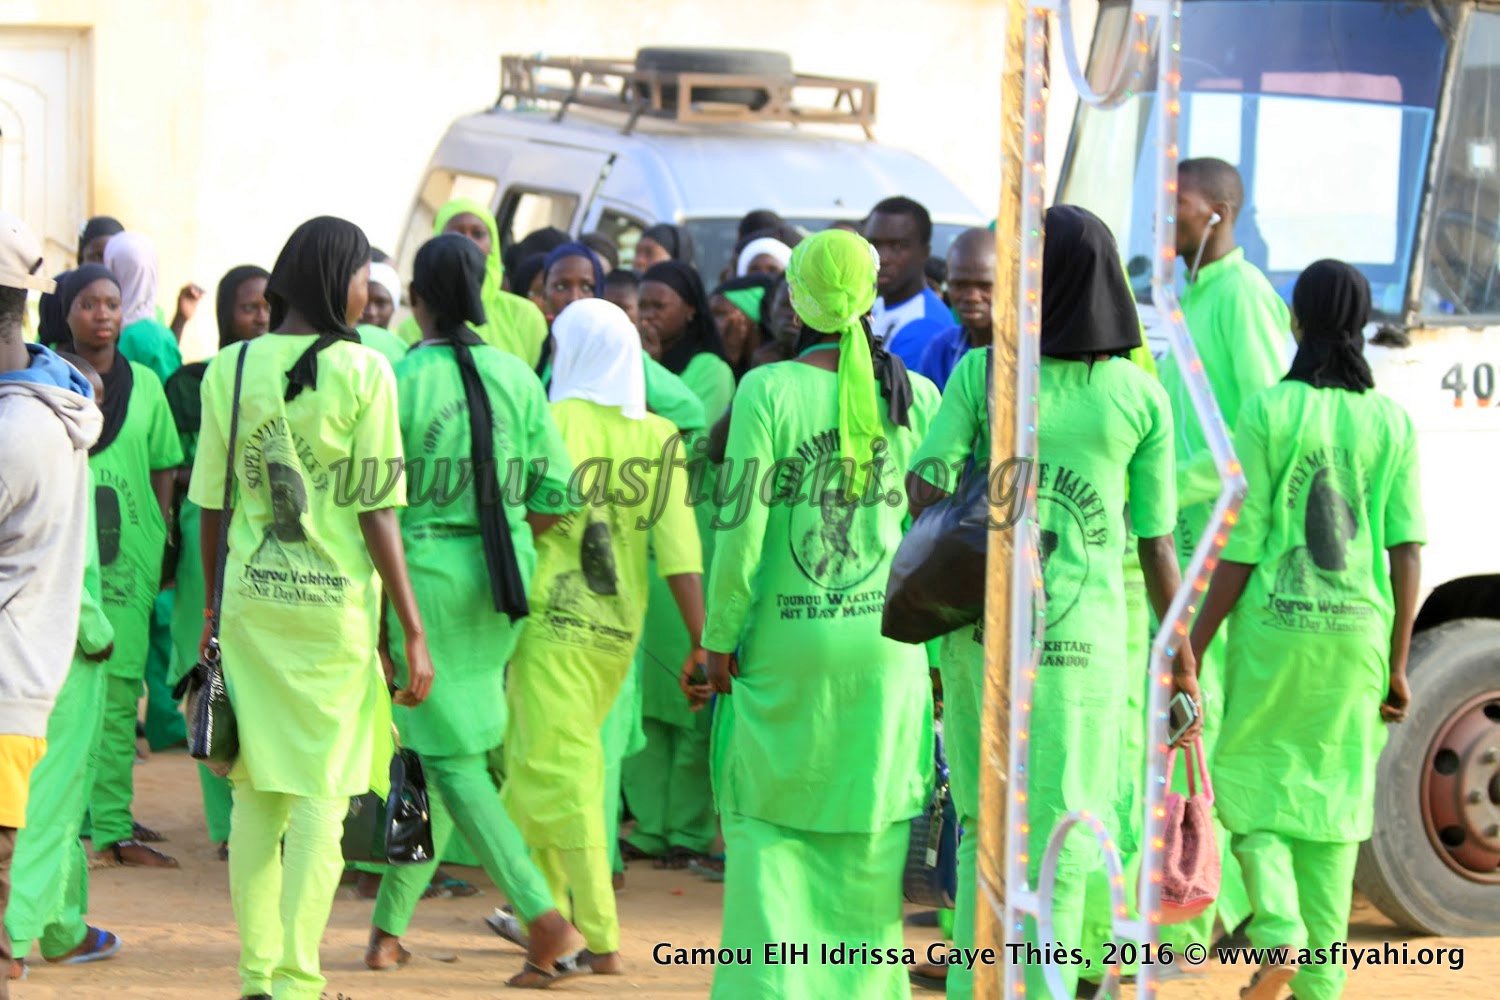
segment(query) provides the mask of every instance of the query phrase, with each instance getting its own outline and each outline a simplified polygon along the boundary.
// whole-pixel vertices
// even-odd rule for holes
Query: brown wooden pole
[[[1015,531],[1006,525],[1008,512],[994,505],[988,551],[985,624],[985,682],[981,716],[980,807],[977,898],[975,908],[975,946],[994,949],[998,962],[976,965],[974,996],[979,1000],[999,1000],[1003,995],[1004,944],[1007,936],[1002,913],[996,914],[995,905],[1004,906],[1006,885],[1008,767],[1010,759],[1010,666],[1013,622],[1010,617]],[[1026,162],[1025,107],[1027,0],[1008,0],[1001,82],[1000,138],[1002,177],[996,228],[996,277],[994,299],[993,399],[991,410],[991,468],[998,470],[1016,455],[1017,373],[1017,339],[1021,330],[1021,250],[1023,179]],[[1027,479],[1017,476],[1013,481],[1019,487]]]

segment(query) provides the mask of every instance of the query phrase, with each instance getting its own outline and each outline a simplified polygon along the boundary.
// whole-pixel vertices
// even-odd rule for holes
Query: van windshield
[[[739,217],[727,218],[702,218],[688,219],[684,224],[693,239],[695,247],[696,265],[709,291],[717,285],[721,272],[730,261],[738,236]],[[967,226],[934,222],[931,254],[944,259],[950,245]],[[818,232],[838,221],[861,221],[848,219],[803,217],[787,217],[787,222],[809,234]]]
[[[1299,271],[1317,259],[1333,256],[1358,266],[1370,280],[1375,311],[1392,317],[1403,312],[1423,185],[1448,42],[1434,14],[1423,6],[1361,0],[1207,0],[1186,4],[1182,19],[1181,156],[1218,157],[1239,167],[1246,197],[1236,228],[1238,243],[1288,300]],[[1155,68],[1124,106],[1109,112],[1082,106],[1074,125],[1068,163],[1056,201],[1080,204],[1100,215],[1117,236],[1139,301],[1149,301],[1157,145],[1153,116]],[[1128,28],[1128,2],[1108,0],[1099,14],[1089,72],[1096,87],[1107,86]]]

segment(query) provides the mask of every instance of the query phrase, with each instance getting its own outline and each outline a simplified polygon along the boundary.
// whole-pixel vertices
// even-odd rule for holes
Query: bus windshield
[[[1216,157],[1236,165],[1244,179],[1245,201],[1236,224],[1237,241],[1288,301],[1299,271],[1319,258],[1336,257],[1359,267],[1371,282],[1374,310],[1389,317],[1402,314],[1448,41],[1443,27],[1427,7],[1370,0],[1204,0],[1185,4],[1182,19],[1181,156]],[[1057,201],[1085,206],[1105,220],[1117,237],[1139,301],[1149,302],[1157,139],[1153,118],[1154,66],[1124,106],[1111,112],[1080,106]],[[1095,87],[1107,86],[1125,44],[1130,6],[1122,0],[1106,0],[1099,14],[1088,72]]]

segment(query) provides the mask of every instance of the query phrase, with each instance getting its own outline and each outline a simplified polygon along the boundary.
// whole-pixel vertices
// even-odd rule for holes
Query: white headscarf
[[[401,303],[401,283],[397,272],[394,267],[387,263],[371,261],[368,281],[373,284],[379,284],[386,290],[394,306],[399,307]]]
[[[644,362],[638,332],[624,312],[614,304],[601,298],[578,299],[565,307],[553,322],[552,331],[555,343],[550,390],[551,401],[576,398],[620,408],[627,418],[638,420],[646,415]]]
[[[749,271],[749,267],[758,256],[765,255],[770,256],[779,262],[784,272],[792,256],[792,249],[781,241],[772,237],[762,237],[753,240],[744,247],[737,260],[736,277],[744,277]]]
[[[156,314],[158,287],[158,259],[152,243],[142,234],[130,232],[123,232],[110,239],[105,249],[103,263],[113,274],[120,287],[122,302],[122,328],[145,318],[154,318]]]

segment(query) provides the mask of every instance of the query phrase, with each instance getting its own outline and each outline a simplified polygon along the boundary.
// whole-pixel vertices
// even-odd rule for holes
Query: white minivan
[[[436,209],[453,197],[470,197],[493,208],[505,247],[537,229],[552,226],[575,235],[599,230],[619,243],[625,262],[644,227],[661,221],[682,224],[694,237],[698,267],[710,283],[730,258],[740,218],[750,210],[767,209],[812,232],[838,220],[859,221],[882,198],[903,194],[924,203],[934,222],[933,253],[940,256],[961,230],[989,220],[943,173],[914,154],[879,144],[869,137],[875,109],[874,83],[794,74],[784,54],[738,50],[642,49],[634,61],[503,57],[501,94],[492,108],[455,120],[436,148],[410,214],[398,255],[403,274],[430,231]]]

